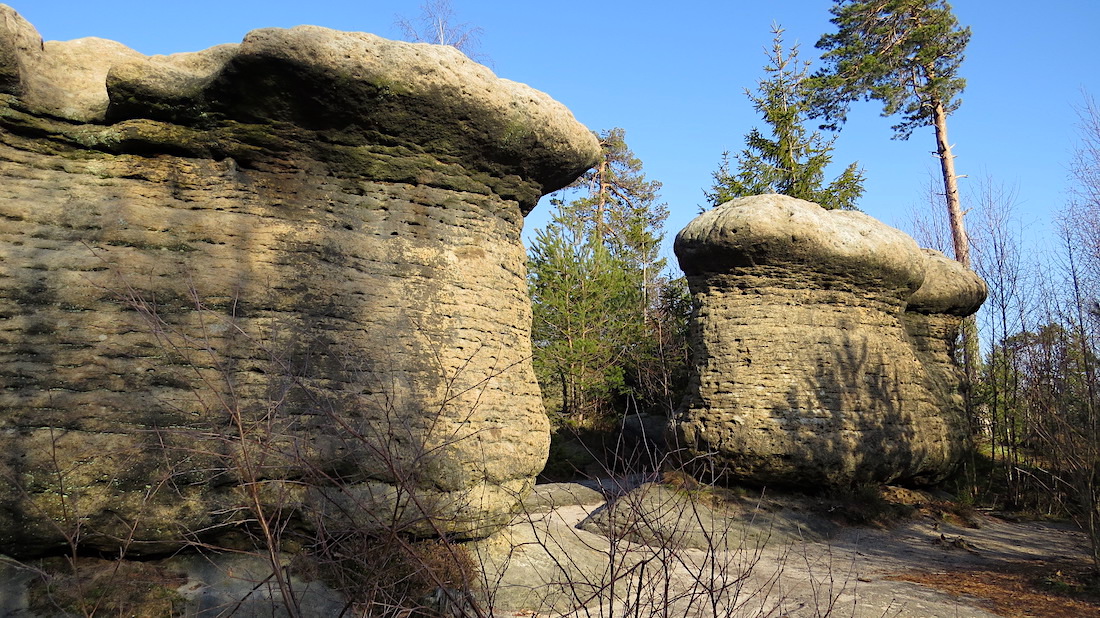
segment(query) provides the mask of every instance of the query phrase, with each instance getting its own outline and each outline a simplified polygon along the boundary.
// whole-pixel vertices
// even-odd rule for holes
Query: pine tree
[[[625,395],[646,399],[648,384],[665,384],[648,373],[643,379],[640,373],[655,371],[651,356],[658,347],[654,344],[656,319],[669,319],[659,309],[666,280],[662,276],[666,261],[659,257],[667,208],[659,202],[660,183],[646,179],[640,161],[626,145],[624,130],[616,128],[598,135],[605,154],[598,165],[552,200],[555,212],[546,227],[537,231],[530,253],[529,268],[534,317],[533,334],[535,367],[545,393],[553,400],[560,396],[560,416],[584,424],[617,416],[616,401]]]
[[[745,92],[771,129],[771,136],[767,137],[756,127],[745,136],[746,146],[731,165],[729,153],[724,154],[719,170],[714,173],[714,186],[705,194],[713,207],[736,197],[772,193],[778,193],[814,202],[828,209],[856,209],[856,202],[863,192],[863,173],[854,162],[825,187],[824,171],[831,162],[834,139],[827,139],[818,132],[804,127],[814,104],[814,92],[808,88],[809,63],[799,61],[797,44],[787,51],[782,40],[783,28],[773,24],[773,46],[768,53],[769,63],[764,69],[767,76],[759,81],[757,93]]]
[[[956,260],[970,267],[969,247],[961,207],[953,156],[947,134],[947,116],[959,107],[966,81],[957,75],[971,31],[959,25],[946,0],[834,0],[831,22],[838,28],[836,34],[826,34],[817,43],[826,66],[811,78],[812,85],[821,96],[815,110],[833,128],[844,122],[851,102],[862,98],[882,101],[884,116],[901,115],[901,121],[893,126],[896,139],[907,139],[918,126],[934,125]]]
[[[588,195],[573,201],[574,214],[586,221],[589,231],[603,243],[614,257],[637,267],[638,284],[646,293],[644,298],[651,298],[654,282],[667,263],[659,257],[664,223],[668,215],[667,205],[659,202],[660,182],[647,180],[643,170],[643,165],[626,144],[624,129],[614,128],[599,135],[603,156],[597,166],[585,173],[567,189],[586,191]]]
[[[551,222],[536,233],[529,260],[530,284],[534,316],[532,334],[535,369],[546,394],[561,396],[560,413],[562,418],[581,422],[609,415],[609,402],[624,385],[623,357],[631,341],[640,337],[638,320],[634,318],[640,299],[640,289],[633,285],[631,267],[615,257],[582,217],[583,208],[557,200]]]
[[[971,33],[969,28],[961,27],[946,0],[834,0],[831,23],[839,30],[834,34],[826,34],[817,43],[826,66],[811,78],[812,85],[820,95],[815,111],[833,128],[844,122],[851,103],[858,99],[874,99],[883,103],[883,116],[901,115],[901,121],[894,125],[895,139],[907,139],[918,126],[934,126],[955,259],[967,267],[971,266],[969,239],[966,232],[953,155],[947,132],[947,117],[961,105],[960,96],[966,82],[958,74]],[[968,385],[975,385],[978,379],[979,345],[975,321],[971,316],[962,325],[964,363]]]

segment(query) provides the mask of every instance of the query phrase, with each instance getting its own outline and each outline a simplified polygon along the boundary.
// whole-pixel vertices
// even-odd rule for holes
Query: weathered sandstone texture
[[[170,551],[189,541],[263,532],[259,515],[302,529],[338,521],[400,528],[414,534],[482,535],[504,523],[545,462],[549,431],[530,361],[530,313],[520,232],[524,217],[542,194],[563,186],[593,164],[599,152],[595,139],[563,106],[525,85],[503,80],[450,47],[402,43],[311,26],[253,31],[240,43],[188,54],[148,57],[106,40],[46,42],[14,10],[0,4],[0,553],[26,555],[78,543],[85,549],[138,555]]]
[[[973,271],[962,266],[958,261],[948,258],[938,251],[925,248],[925,278],[921,287],[909,298],[904,317],[905,327],[933,385],[932,390],[945,398],[944,409],[951,411],[957,416],[964,407],[961,378],[956,361],[956,341],[963,318],[976,313],[986,298],[987,289],[983,280]]]
[[[696,375],[675,421],[677,437],[689,456],[702,457],[715,475],[756,482],[810,486],[859,482],[934,482],[949,473],[959,457],[965,430],[959,375],[952,358],[954,339],[961,318],[976,311],[985,297],[985,285],[977,276],[938,253],[920,249],[910,237],[860,212],[828,211],[808,202],[776,194],[734,200],[698,216],[676,238],[675,249],[698,307],[694,326]]]

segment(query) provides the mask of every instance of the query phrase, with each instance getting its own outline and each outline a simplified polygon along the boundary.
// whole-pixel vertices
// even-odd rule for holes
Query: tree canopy
[[[850,103],[861,99],[882,101],[884,117],[901,113],[901,121],[893,126],[896,138],[907,139],[916,127],[934,124],[937,107],[945,116],[955,111],[961,103],[960,95],[966,84],[959,71],[971,33],[969,28],[961,27],[946,0],[835,0],[830,21],[838,28],[836,32],[822,36],[816,46],[823,51],[825,67],[814,75],[811,87],[821,95],[815,106],[816,114],[824,118],[829,126],[834,128],[845,121]]]
[[[624,130],[617,128],[598,135],[604,153],[599,163],[551,201],[555,209],[550,222],[536,233],[529,255],[529,276],[534,315],[533,331],[534,363],[551,411],[558,419],[588,424],[617,416],[623,411],[616,401],[627,396],[636,403],[668,406],[675,379],[668,376],[681,372],[682,345],[676,339],[685,335],[676,323],[685,319],[682,293],[674,293],[675,285],[664,276],[665,260],[659,255],[667,209],[659,200],[660,183],[646,179],[641,162],[626,144]]]

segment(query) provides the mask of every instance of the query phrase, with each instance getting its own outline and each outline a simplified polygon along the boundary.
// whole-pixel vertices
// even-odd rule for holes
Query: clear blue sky
[[[548,2],[451,0],[459,21],[482,27],[480,50],[498,76],[530,84],[565,104],[592,130],[624,127],[630,145],[644,163],[648,176],[663,183],[662,197],[670,207],[669,238],[695,216],[723,151],[740,151],[745,133],[760,121],[743,93],[760,79],[773,20],[785,27],[787,43],[800,42],[803,59],[816,60],[815,41],[828,30],[830,0],[740,0],[669,2],[613,0]],[[962,72],[968,81],[962,108],[948,121],[965,192],[985,176],[1016,189],[1021,223],[1038,250],[1053,230],[1051,220],[1064,203],[1075,136],[1076,111],[1085,90],[1100,99],[1100,3],[1095,0],[954,0],[955,14],[974,31]],[[417,17],[421,0],[298,1],[208,0],[7,0],[49,41],[95,36],[117,40],[147,55],[192,51],[240,39],[251,29],[311,24],[401,38],[396,16]],[[877,103],[856,106],[836,145],[836,163],[861,162],[869,182],[860,209],[886,222],[907,230],[913,209],[926,208],[930,175],[938,171],[931,128],[918,130],[908,142],[891,141],[890,121],[880,118]],[[528,229],[544,224],[548,207],[543,203],[529,218]]]

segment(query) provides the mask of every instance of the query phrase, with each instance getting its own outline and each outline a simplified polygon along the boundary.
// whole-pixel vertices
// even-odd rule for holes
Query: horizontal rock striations
[[[814,204],[776,194],[734,200],[698,216],[676,238],[675,249],[698,307],[694,326],[696,375],[675,422],[678,438],[689,455],[703,458],[715,475],[755,482],[810,486],[859,482],[929,482],[943,478],[955,465],[965,435],[958,374],[950,353],[960,318],[974,312],[985,298],[985,286],[977,276],[933,252],[922,251],[910,237],[859,212],[825,210]]]
[[[921,249],[925,256],[925,278],[921,287],[909,298],[903,319],[908,333],[928,375],[933,392],[941,394],[943,408],[951,417],[962,418],[965,413],[962,376],[956,363],[956,344],[963,319],[977,312],[987,296],[986,283],[973,271],[933,249]]]
[[[0,552],[29,555],[76,543],[88,550],[154,555],[188,543],[263,532],[260,515],[305,531],[338,520],[423,534],[481,535],[506,520],[545,462],[549,430],[530,363],[530,314],[520,233],[524,215],[543,193],[562,187],[596,161],[596,139],[562,106],[527,86],[499,79],[452,48],[397,42],[309,26],[252,31],[243,42],[191,54],[147,57],[105,40],[46,42],[10,8],[0,5],[0,470]]]

